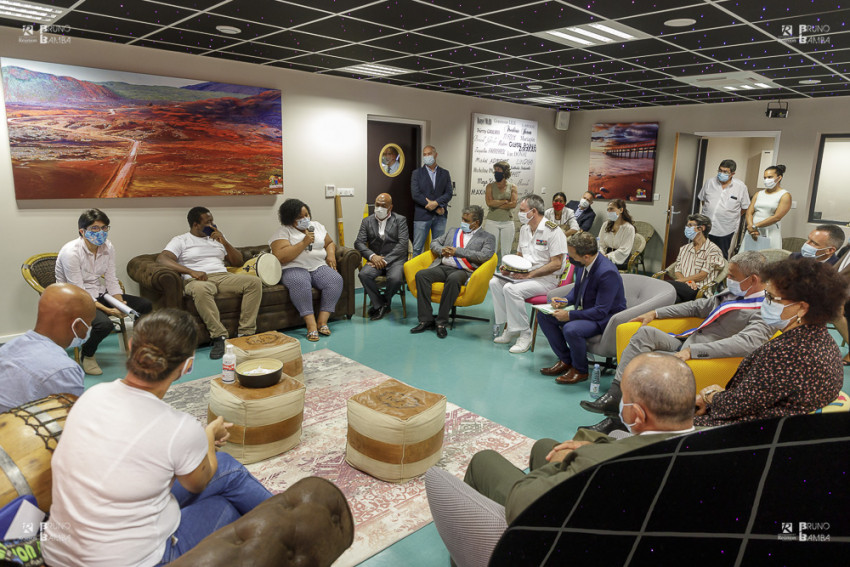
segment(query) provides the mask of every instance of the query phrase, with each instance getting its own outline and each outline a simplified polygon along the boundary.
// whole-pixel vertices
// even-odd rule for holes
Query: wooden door
[[[413,226],[414,206],[411,193],[411,180],[412,172],[421,165],[420,126],[416,125],[369,120],[367,126],[367,198],[370,214],[373,212],[374,202],[377,196],[382,193],[389,193],[393,200],[393,212],[406,217],[411,239]],[[388,166],[381,162],[385,154],[391,156],[394,150],[400,150],[398,170],[391,172],[387,171]]]

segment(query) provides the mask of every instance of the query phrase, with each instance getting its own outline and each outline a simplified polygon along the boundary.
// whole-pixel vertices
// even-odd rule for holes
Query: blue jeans
[[[203,539],[217,530],[235,521],[261,503],[273,495],[228,453],[218,452],[216,456],[218,461],[217,471],[204,490],[199,494],[194,494],[186,490],[178,481],[174,482],[171,491],[182,509],[180,523],[175,533],[168,540],[161,564],[165,564],[176,559],[193,548]]]
[[[430,220],[424,221],[413,221],[414,234],[413,243],[413,255],[414,257],[422,253],[427,237],[428,232],[430,228],[432,241],[435,240],[444,234],[446,227],[446,222],[447,211],[445,215],[434,215]]]

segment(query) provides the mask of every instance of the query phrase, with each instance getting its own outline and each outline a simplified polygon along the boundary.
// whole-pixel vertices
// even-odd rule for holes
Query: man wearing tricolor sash
[[[632,320],[642,325],[633,336],[621,355],[614,381],[606,394],[594,401],[582,401],[580,405],[588,411],[607,414],[608,418],[588,429],[608,433],[616,429],[625,429],[616,417],[621,399],[620,381],[623,371],[631,360],[640,353],[657,351],[671,353],[684,361],[694,358],[705,359],[747,356],[770,339],[775,332],[761,320],[760,309],[764,296],[763,283],[758,275],[767,262],[764,256],[754,250],[737,254],[730,260],[727,289],[710,298],[703,298],[650,311]],[[647,325],[654,319],[697,317],[704,319],[699,325],[678,335],[672,335]]]
[[[429,267],[416,273],[415,279],[417,290],[418,312],[419,325],[411,329],[411,333],[419,333],[435,328],[438,338],[447,337],[447,325],[451,310],[459,294],[461,288],[467,281],[474,270],[492,257],[495,251],[495,236],[481,229],[484,214],[481,206],[470,206],[463,210],[461,228],[448,230],[443,236],[431,242],[431,252],[437,257]],[[438,314],[435,320],[431,307],[431,293],[432,285],[437,282],[444,282]]]

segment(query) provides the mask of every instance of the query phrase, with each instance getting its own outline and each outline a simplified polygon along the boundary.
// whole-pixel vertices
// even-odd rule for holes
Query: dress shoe
[[[509,352],[514,354],[523,353],[529,350],[532,340],[532,330],[522,331],[516,342],[509,350]]]
[[[415,327],[410,330],[411,334],[416,334],[424,332],[424,331],[434,329],[436,325],[434,321],[429,321],[427,322],[421,322]]]
[[[85,373],[89,375],[102,375],[103,373],[102,369],[99,366],[95,358],[93,357],[82,357],[82,367]]]
[[[501,334],[494,339],[494,343],[499,344],[506,344],[511,342],[517,337],[518,333],[509,331],[506,328]]]
[[[558,376],[566,373],[572,368],[571,365],[558,360],[553,366],[545,368],[540,369],[540,373],[546,376]]]
[[[368,315],[370,318],[378,311],[379,307],[377,307],[371,306],[368,310]]]
[[[445,325],[437,325],[436,328],[436,334],[438,338],[442,339],[447,337],[447,329]]]
[[[596,400],[590,401],[584,400],[580,402],[580,406],[584,409],[591,412],[611,416],[616,416],[619,412],[619,402],[622,397],[619,384],[613,383],[607,392]]]
[[[582,382],[588,380],[588,373],[579,373],[575,368],[571,368],[567,373],[557,377],[555,381],[559,384],[574,384]]]
[[[607,435],[614,431],[623,431],[628,432],[628,428],[620,421],[618,417],[607,417],[606,419],[592,426],[582,426],[578,428],[599,432]]]
[[[210,359],[221,359],[225,352],[225,341],[226,337],[221,337],[212,339],[212,347],[210,353]]]
[[[375,321],[381,319],[387,314],[391,311],[390,305],[385,304],[380,307],[377,310],[369,319]]]

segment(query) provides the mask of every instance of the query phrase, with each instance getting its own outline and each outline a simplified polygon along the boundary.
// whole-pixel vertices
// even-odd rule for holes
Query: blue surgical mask
[[[825,249],[819,249],[814,247],[807,243],[804,243],[800,251],[802,256],[808,258],[817,258],[817,253]]]
[[[763,322],[771,327],[781,330],[786,328],[792,319],[784,320],[781,316],[785,308],[791,305],[795,305],[798,303],[793,303],[789,305],[785,305],[777,302],[773,302],[766,299],[761,304],[760,312]]]
[[[96,246],[100,246],[106,242],[108,235],[108,233],[104,231],[94,232],[88,230],[84,232],[86,240]]]
[[[462,222],[461,223],[461,228],[462,232],[466,233],[470,233],[472,231],[470,223]]]
[[[624,403],[621,397],[619,404],[619,413],[618,411],[620,421],[622,422],[630,433],[632,433],[632,427],[637,423],[635,422],[630,424],[625,422],[623,415],[623,410],[625,406],[631,406],[635,403]]]
[[[619,218],[619,214],[617,212],[613,211],[609,211],[608,213],[607,211],[607,216],[608,220],[614,222]]]
[[[496,182],[501,182],[504,178],[504,173],[502,172],[494,172],[494,177]]]
[[[717,178],[719,182],[724,183],[726,182],[730,179],[731,175],[727,173],[719,172],[718,171]]]
[[[426,155],[428,156],[424,156],[423,161],[426,166],[433,166],[436,160],[434,156],[432,155]]]
[[[192,373],[194,366],[194,361],[195,357],[193,355],[186,360],[183,367],[181,371],[180,377],[186,376]]]
[[[309,228],[310,224],[311,221],[309,217],[304,217],[302,218],[297,220],[296,223],[296,227],[300,230],[306,230]]]
[[[687,226],[684,229],[684,233],[686,237],[689,241],[694,239],[697,234],[697,231],[695,227]]]
[[[736,296],[743,296],[747,293],[742,289],[741,284],[743,282],[739,282],[727,276],[726,282],[727,288],[729,292]]]
[[[71,342],[70,348],[78,348],[82,347],[85,342],[89,339],[91,332],[92,327],[86,324],[84,320],[78,317],[72,322],[71,327],[72,333],[75,335]],[[76,332],[74,328],[78,320],[80,322],[88,328],[84,337],[79,337]]]

